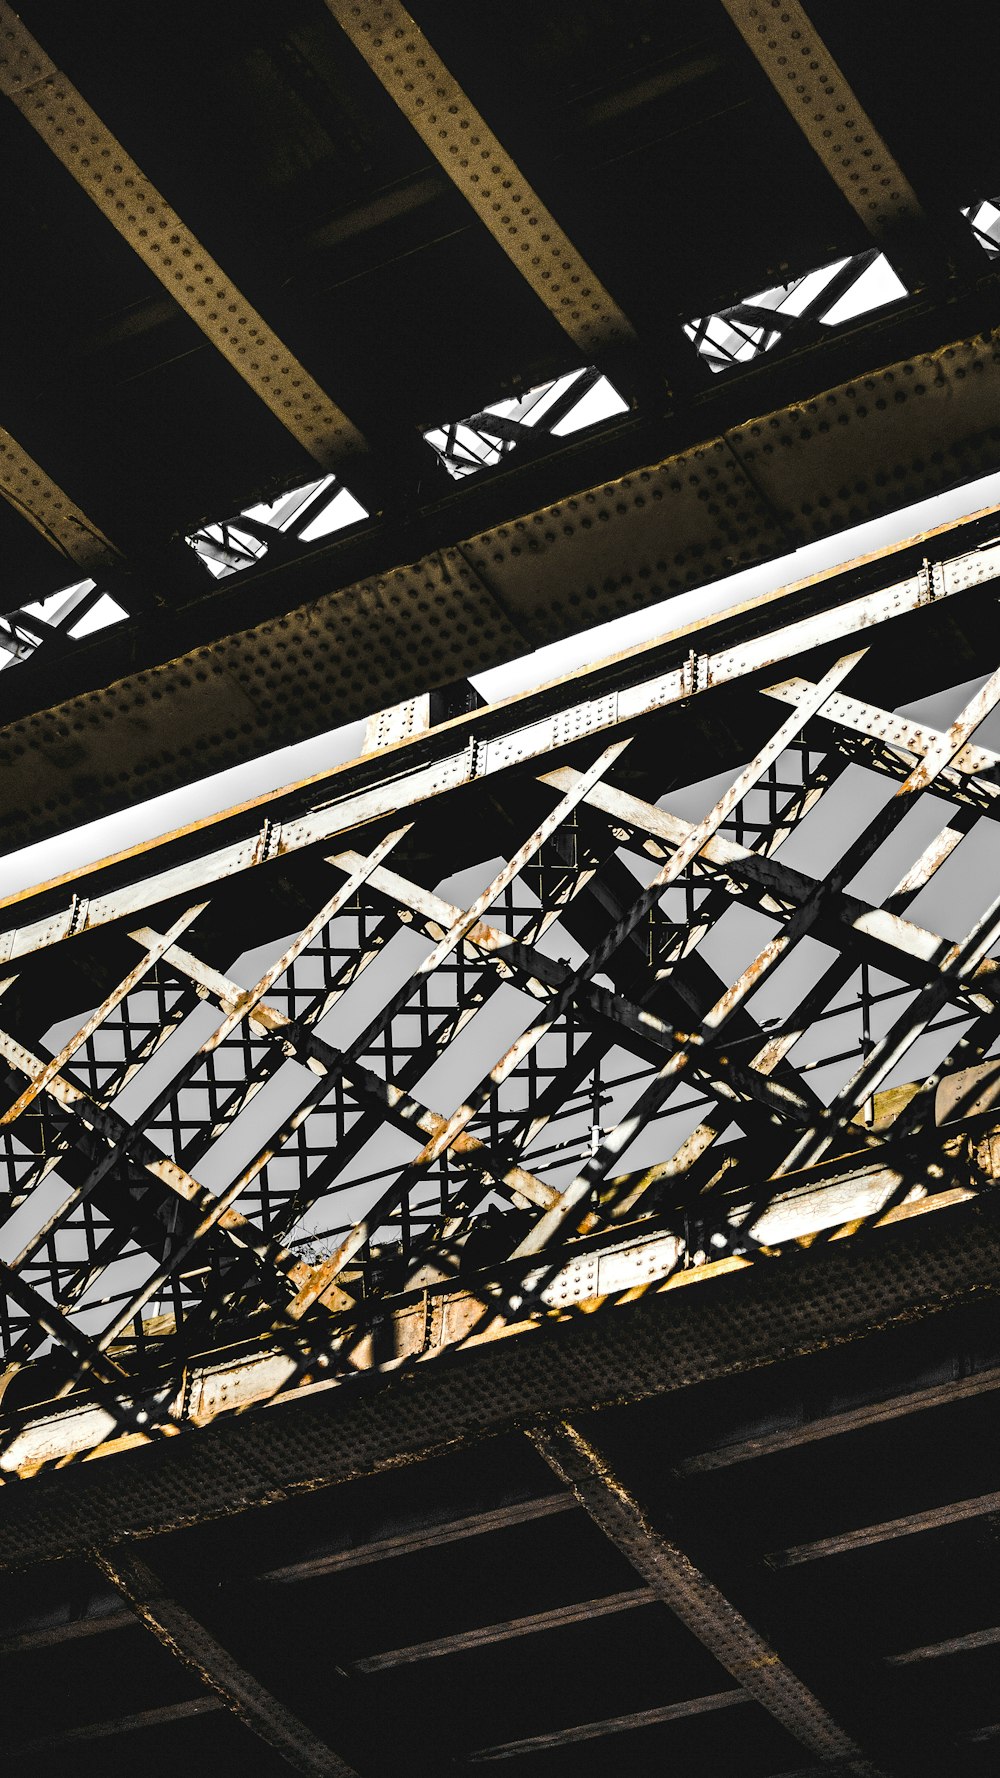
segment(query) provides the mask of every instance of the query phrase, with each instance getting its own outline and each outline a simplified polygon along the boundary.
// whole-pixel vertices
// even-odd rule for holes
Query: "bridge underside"
[[[994,7],[955,0],[934,43],[867,0],[547,0],[540,6],[309,0],[91,9],[0,2],[0,152],[20,173],[0,193],[7,363],[0,423],[1,848],[16,846],[375,711],[362,757],[17,896],[0,906],[0,1644],[5,1772],[176,1775],[178,1769],[355,1778],[509,1770],[513,1776],[983,1778],[996,1767],[1000,1681],[997,1260],[1000,1255],[1000,522],[994,509],[748,601],[504,703],[479,705],[469,675],[999,469]]]
[[[989,515],[857,569],[770,597],[509,703],[466,712],[328,775],[19,899],[3,936],[4,1169],[2,1633],[12,1676],[9,1732],[24,1767],[172,1771],[178,1760],[239,1758],[248,1770],[384,1775],[505,1763],[527,1775],[627,1767],[767,1778],[805,1771],[980,1774],[995,1755],[997,1441],[995,1437],[1000,914],[993,896],[999,786],[995,602],[1000,556]]]

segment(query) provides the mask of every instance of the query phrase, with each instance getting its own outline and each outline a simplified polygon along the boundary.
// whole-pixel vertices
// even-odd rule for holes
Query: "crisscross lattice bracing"
[[[128,964],[92,1011],[40,1031],[14,988],[0,1043],[9,1071],[8,1105],[0,1135],[4,1182],[0,1330],[8,1373],[41,1359],[55,1396],[86,1382],[115,1402],[182,1367],[207,1346],[283,1330],[473,1269],[543,1252],[605,1224],[666,1217],[688,1263],[710,1249],[745,1252],[765,1237],[770,1204],[848,1148],[897,1157],[932,1122],[939,1076],[985,1062],[1000,1034],[999,917],[987,871],[968,874],[954,911],[978,888],[986,905],[941,938],[925,912],[962,857],[993,842],[999,794],[996,757],[973,738],[1000,696],[1000,674],[984,681],[944,732],[851,695],[857,652],[812,679],[795,676],[756,695],[764,741],[736,774],[695,787],[626,726],[604,746],[579,740],[555,767],[516,770],[491,794],[478,841],[465,836],[457,872],[442,876],[444,804],[413,809],[411,822],[306,859],[242,924],[236,958],[223,889],[118,937]],[[295,906],[298,927],[273,936]]]

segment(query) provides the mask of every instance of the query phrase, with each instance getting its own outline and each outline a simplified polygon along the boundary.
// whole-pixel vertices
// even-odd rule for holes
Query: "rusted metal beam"
[[[837,693],[827,702],[822,719],[918,758],[923,758],[939,740],[941,731],[896,712],[843,693]],[[1000,802],[1000,753],[971,740],[956,755],[951,765],[940,773],[941,785],[954,795],[968,794],[967,781],[971,776],[980,781],[975,787],[980,798],[988,808]],[[796,704],[810,691],[810,682],[804,678],[794,677],[766,688],[765,694],[779,701]]]
[[[818,916],[816,933],[840,949],[846,936],[859,941],[886,972],[910,976],[916,969],[923,980],[925,965],[935,963],[944,948],[940,936],[882,905],[877,906],[843,890],[832,892]],[[781,915],[805,902],[815,888],[815,879],[778,857],[770,857],[726,837],[716,836],[703,849],[705,859],[732,881],[734,892],[749,889],[756,893],[761,911]],[[683,843],[693,824],[606,782],[587,794],[584,803],[621,822],[649,842],[643,849],[655,858]],[[990,959],[977,972],[975,988],[981,1010],[988,1010],[1000,994],[1000,971]],[[572,768],[564,766],[541,775],[555,789],[572,782]]]
[[[762,1705],[799,1743],[823,1758],[848,1758],[875,1778],[881,1769],[869,1759],[853,1737],[835,1721],[821,1702],[678,1544],[656,1531],[639,1504],[597,1447],[569,1422],[561,1421],[533,1430],[530,1441],[562,1481],[573,1490],[584,1509],[646,1583],[738,1683],[747,1697]]]
[[[572,1495],[561,1492],[454,1518],[439,1524],[418,1527],[410,1531],[358,1544],[350,1548],[323,1552],[267,1570],[254,1578],[262,1583],[293,1583],[314,1578],[325,1573],[335,1573],[432,1548],[445,1547],[455,1542],[483,1535],[576,1509],[577,1503]]]
[[[80,1616],[70,1616],[68,1604],[66,1616],[56,1621],[8,1631],[0,1637],[0,1657],[61,1645],[65,1642],[118,1630],[134,1624],[134,1615],[128,1607],[121,1605],[118,1596],[114,1593],[88,1601],[86,1610]]]
[[[904,224],[923,221],[924,213],[916,193],[798,0],[722,0],[723,6],[825,168],[873,236],[891,241]]]
[[[63,1729],[19,1743],[6,1743],[5,1759],[27,1760],[44,1753],[72,1752],[74,1748],[93,1742],[113,1739],[123,1735],[148,1732],[217,1713],[225,1707],[220,1696],[204,1695]]]
[[[742,1690],[733,1689],[683,1700],[645,1710],[575,1725],[477,1750],[465,1757],[470,1766],[526,1757],[531,1755],[686,1719],[744,1705],[751,1701]]]
[[[353,1769],[280,1702],[233,1657],[184,1605],[173,1599],[152,1569],[138,1557],[120,1549],[96,1551],[92,1559],[164,1649],[193,1672],[209,1691],[256,1736],[274,1749],[293,1770],[313,1778],[358,1778]]]
[[[906,614],[946,602],[969,587],[991,582],[1000,572],[1000,546],[991,545],[947,561],[928,588],[916,575],[802,617],[780,610],[784,592],[761,603],[759,617],[748,629],[741,617],[742,639],[725,635],[726,614],[701,628],[707,652],[696,658],[694,680],[683,656],[688,637],[683,633],[656,646],[633,650],[634,673],[624,674],[619,658],[504,707],[502,716],[487,710],[445,725],[426,741],[403,743],[386,756],[383,782],[352,784],[353,767],[339,768],[288,790],[285,802],[269,794],[238,811],[250,833],[212,846],[213,834],[234,812],[226,811],[93,868],[44,886],[52,895],[66,884],[66,901],[39,919],[17,919],[25,895],[14,896],[0,940],[0,962],[12,960],[125,917],[177,893],[188,893],[365,825],[412,810],[450,791],[505,771],[512,761],[542,761],[576,733],[607,735],[626,722],[640,727],[644,720],[764,672],[811,649],[821,649]],[[147,874],[126,887],[103,891],[101,872],[126,859],[143,858]],[[171,841],[186,851],[177,875],[166,871]],[[873,924],[877,930],[896,931],[892,915],[879,910]],[[205,855],[191,856],[194,835],[204,834]],[[779,869],[777,860],[761,860],[756,872]],[[314,806],[301,809],[306,794]]]
[[[519,272],[588,360],[606,347],[634,339],[631,323],[565,234],[399,0],[325,0],[329,10],[431,152]]]
[[[0,1127],[14,1123],[40,1093],[46,1089],[77,1051],[98,1028],[112,1011],[134,990],[162,956],[204,909],[207,903],[200,903],[188,909],[173,923],[165,934],[154,939],[142,958],[46,1064],[43,1069],[0,1116]]]
[[[861,1527],[768,1553],[766,1560],[773,1568],[784,1568],[849,1553],[901,1538],[935,1531],[951,1525],[1000,1513],[1000,1491],[994,1491],[972,1498],[944,1503],[936,1507]]]
[[[15,106],[103,214],[244,381],[318,463],[329,468],[365,448],[359,431],[235,286],[24,25],[7,0],[0,3],[0,92]]]
[[[392,1314],[389,1368],[409,1358],[470,1351],[504,1341],[513,1332],[537,1332],[542,1315],[557,1319],[575,1304],[603,1298],[606,1311],[635,1287],[651,1296],[681,1292],[686,1300],[697,1286],[719,1287],[741,1275],[775,1275],[772,1260],[733,1259],[679,1269],[685,1246],[675,1233],[645,1232],[637,1238],[611,1234],[599,1246],[528,1268],[514,1280],[484,1278],[457,1292],[446,1283],[431,1317],[433,1332],[428,1344],[428,1312],[433,1296],[405,1302]],[[304,1396],[338,1385],[335,1366],[344,1363],[348,1375],[380,1368],[363,1315],[357,1325],[348,1324],[329,1338],[322,1327],[311,1330],[315,1345],[301,1356],[283,1349],[283,1341],[254,1357],[193,1365],[177,1383],[175,1396],[141,1394],[138,1405],[142,1425],[163,1418],[203,1425],[221,1416],[284,1401],[302,1383]],[[88,1453],[96,1457],[109,1440],[121,1444],[121,1414],[113,1400],[109,1406],[89,1400],[43,1410],[15,1428],[0,1453],[0,1472],[32,1474],[40,1467]],[[972,1204],[973,1193],[953,1190],[887,1211],[878,1221],[884,1231],[966,1206],[979,1216],[986,1206]],[[982,1290],[994,1247],[986,1236],[979,1250],[965,1262],[965,1276]],[[892,1319],[893,1280],[883,1279],[877,1297],[879,1324]],[[781,1272],[787,1320],[796,1277],[795,1269]],[[823,1264],[837,1270],[838,1250],[827,1249]],[[842,1230],[845,1239],[855,1239],[860,1223]],[[148,1435],[134,1432],[132,1443],[148,1442]],[[332,1372],[328,1383],[317,1381],[325,1367]],[[625,1388],[619,1371],[612,1389]],[[745,1356],[746,1342],[740,1337],[739,1354]]]
[[[422,1299],[395,1333],[396,1352],[453,1353],[454,1363],[417,1363],[388,1413],[371,1418],[371,1391],[344,1389],[339,1375],[306,1377],[309,1365],[275,1348],[253,1359],[194,1365],[171,1412],[196,1424],[217,1421],[212,1441],[178,1437],[144,1460],[165,1477],[163,1493],[151,1493],[144,1465],[116,1465],[113,1486],[102,1465],[86,1464],[65,1496],[60,1477],[41,1476],[33,1487],[13,1490],[0,1518],[0,1569],[82,1553],[93,1543],[217,1517],[274,1499],[277,1491],[319,1486],[384,1471],[484,1436],[563,1414],[654,1396],[781,1362],[792,1351],[802,1355],[995,1300],[1000,1250],[1000,1213],[991,1196],[955,1206],[950,1193],[939,1210],[931,1200],[893,1212],[884,1226],[805,1252],[703,1265],[648,1287],[642,1251],[626,1258],[634,1301],[610,1299],[600,1313],[539,1312],[534,1294],[505,1328],[487,1312],[498,1303],[486,1280],[483,1301],[459,1294],[427,1352]],[[27,1470],[101,1450],[121,1432],[119,1422],[90,1397],[25,1419],[2,1467]],[[348,1329],[342,1354],[347,1374],[377,1366],[376,1355]],[[574,1265],[563,1274],[581,1301],[592,1292],[587,1270]],[[245,1408],[280,1403],[281,1413],[248,1415]],[[337,1413],[316,1410],[332,1390],[338,1394]]]
[[[521,1617],[479,1626],[469,1630],[347,1661],[346,1670],[351,1673],[369,1674],[434,1659],[442,1658],[529,1635],[543,1633],[581,1622],[590,1622],[607,1615],[618,1615],[658,1601],[659,1595],[650,1587],[640,1587],[583,1600]]]

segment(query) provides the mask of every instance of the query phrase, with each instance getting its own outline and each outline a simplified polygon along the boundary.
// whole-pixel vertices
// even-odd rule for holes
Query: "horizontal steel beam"
[[[93,1635],[119,1630],[135,1623],[134,1613],[127,1607],[120,1604],[116,1595],[109,1593],[88,1601],[87,1609],[80,1616],[70,1616],[67,1603],[67,1616],[56,1621],[9,1631],[0,1636],[0,1657],[51,1647]]]
[[[638,729],[651,718],[703,706],[707,714],[714,699],[738,686],[767,684],[767,675],[811,652],[846,642],[863,631],[866,642],[885,624],[960,602],[967,593],[1000,578],[1000,546],[992,543],[949,560],[931,577],[919,570],[881,588],[837,600],[834,586],[824,580],[806,601],[799,586],[768,597],[751,617],[739,607],[706,621],[698,631],[699,653],[691,649],[691,632],[683,631],[532,694],[452,720],[434,731],[290,789],[282,796],[269,796],[137,849],[146,873],[139,879],[137,857],[128,854],[116,870],[119,883],[125,863],[135,879],[125,887],[113,886],[115,859],[72,877],[73,888],[59,907],[57,884],[48,888],[46,916],[30,920],[25,896],[15,898],[21,922],[0,932],[0,966],[38,949],[135,914],[171,896],[194,891],[375,822],[381,822],[455,790],[548,757],[584,732],[594,738]],[[875,930],[892,929],[893,915],[876,912]],[[226,823],[237,823],[246,837],[227,839]],[[774,860],[756,870],[783,873]]]
[[[529,1635],[544,1633],[582,1622],[588,1623],[605,1616],[616,1615],[656,1602],[658,1595],[649,1587],[638,1587],[608,1595],[589,1598],[528,1615],[486,1625],[372,1655],[349,1660],[344,1670],[358,1675],[386,1671],[402,1666],[463,1653]]]
[[[267,1570],[253,1577],[259,1582],[284,1584],[313,1579],[326,1573],[336,1573],[429,1549],[445,1547],[468,1538],[489,1535],[496,1531],[576,1509],[576,1499],[564,1492],[485,1510],[355,1545],[349,1548],[323,1551]]]
[[[14,105],[105,217],[244,381],[317,462],[328,468],[365,448],[359,432],[236,287],[33,36],[6,0],[0,0],[0,92]]]
[[[885,1657],[885,1664],[890,1667],[902,1667],[919,1664],[929,1661],[997,1646],[1000,1642],[1000,1626],[995,1625],[942,1640],[936,1643],[919,1646]]]
[[[604,347],[635,338],[628,319],[575,248],[399,0],[326,0],[327,7],[424,143],[519,272],[588,361]]]
[[[152,625],[141,616],[75,645],[62,662],[28,662],[10,673],[0,747],[10,749],[3,804],[11,845],[161,791],[455,680],[548,641],[723,576],[997,466],[1000,456],[990,438],[1000,375],[989,333],[996,320],[993,296],[976,296],[964,338],[926,329],[919,350],[907,339],[904,356],[870,360],[871,397],[859,403],[857,353],[842,365],[844,381],[818,387],[820,369],[792,377],[790,365],[767,368],[764,388],[736,377],[741,393],[709,391],[682,431],[676,419],[610,428],[527,480],[506,469],[479,488],[461,488],[405,528],[376,522],[283,566],[272,562],[169,603],[169,618]],[[803,425],[800,404],[815,401],[827,417],[819,427]],[[74,772],[61,770],[65,725],[74,736]],[[33,715],[27,753],[17,723]],[[358,635],[365,635],[365,671],[358,671]],[[774,372],[790,383],[776,402]]]
[[[993,1491],[970,1499],[947,1502],[932,1508],[873,1524],[855,1528],[767,1554],[766,1560],[773,1568],[785,1568],[873,1547],[897,1539],[935,1531],[951,1525],[1000,1513],[1000,1491]]]
[[[467,1756],[467,1764],[476,1765],[521,1758],[535,1754],[649,1728],[747,1704],[751,1701],[738,1688],[707,1694],[644,1710],[566,1727],[477,1750]]]
[[[4,1758],[28,1760],[45,1753],[72,1753],[73,1749],[94,1742],[113,1739],[123,1735],[149,1732],[217,1713],[225,1707],[220,1697],[204,1694],[196,1697],[50,1732],[19,1743],[6,1742]]]

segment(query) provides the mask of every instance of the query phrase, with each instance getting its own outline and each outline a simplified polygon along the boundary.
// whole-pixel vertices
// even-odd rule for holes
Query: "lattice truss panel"
[[[327,848],[293,879],[310,915],[293,934],[232,957],[209,898],[127,934],[135,965],[87,1016],[61,1020],[41,1041],[0,1013],[0,1050],[10,1072],[0,1140],[3,1167],[1,1336],[8,1379],[34,1361],[55,1398],[82,1382],[117,1402],[166,1378],[174,1388],[191,1356],[259,1334],[293,1341],[404,1290],[561,1249],[581,1232],[654,1215],[681,1235],[681,1263],[781,1240],[781,1208],[824,1179],[837,1155],[867,1148],[892,1163],[896,1199],[929,1189],[928,1147],[940,1077],[987,1062],[1000,1036],[996,846],[1000,757],[972,738],[1000,699],[1000,673],[954,696],[940,729],[852,696],[853,653],[813,680],[796,676],[754,695],[773,732],[732,781],[686,785],[687,768],[639,728],[579,742],[555,769],[514,768],[478,804],[482,862],[445,877],[448,793],[355,850]]]

